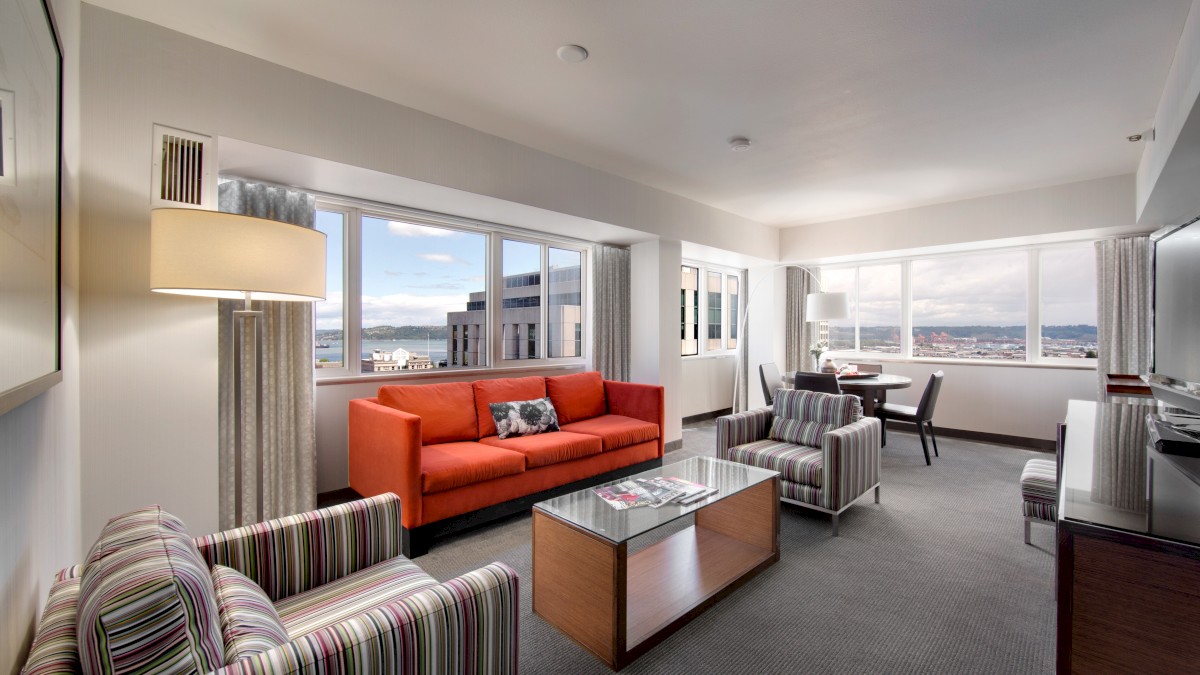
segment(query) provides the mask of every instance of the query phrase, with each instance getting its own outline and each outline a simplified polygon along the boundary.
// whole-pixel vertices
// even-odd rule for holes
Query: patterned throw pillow
[[[259,586],[238,571],[221,565],[213,565],[212,575],[224,643],[225,664],[230,664],[241,658],[268,651],[288,642],[288,635],[275,608]]]
[[[503,439],[510,437],[532,435],[559,430],[557,414],[548,396],[539,399],[488,404],[496,425],[498,438]]]

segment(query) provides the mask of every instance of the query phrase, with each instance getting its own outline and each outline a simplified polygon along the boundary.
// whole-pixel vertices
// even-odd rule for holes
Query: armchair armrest
[[[273,602],[326,583],[401,554],[400,501],[395,494],[386,494],[200,537],[195,540],[200,553],[210,565],[220,564],[237,570],[258,584]]]
[[[722,459],[729,459],[728,450],[739,445],[768,438],[773,418],[773,408],[767,407],[719,417],[716,422],[716,432],[717,456]]]
[[[379,672],[406,674],[509,674],[517,672],[519,598],[517,574],[503,563],[493,563],[475,571],[294,640],[282,646],[240,660],[218,671],[221,675],[296,674],[324,675],[330,673]]]
[[[838,510],[867,491],[879,482],[882,423],[878,418],[864,417],[855,422],[828,432],[822,436],[822,448],[824,452],[823,483],[825,487],[823,498],[825,509]]]
[[[379,403],[376,397],[350,400],[348,414],[348,463],[350,487],[366,497],[392,491],[400,496],[402,524],[409,529],[422,525],[421,457],[422,447],[420,417]]]

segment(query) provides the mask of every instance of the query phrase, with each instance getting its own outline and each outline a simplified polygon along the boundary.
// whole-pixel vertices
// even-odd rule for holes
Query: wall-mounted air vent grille
[[[180,207],[193,206],[202,208],[211,207],[211,200],[214,193],[210,164],[215,156],[215,149],[212,137],[155,125],[154,130],[154,167],[152,207]]]

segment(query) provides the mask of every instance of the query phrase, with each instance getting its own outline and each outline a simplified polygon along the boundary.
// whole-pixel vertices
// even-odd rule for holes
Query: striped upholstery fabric
[[[717,446],[717,456],[722,459],[730,460],[729,450],[735,447],[767,438],[774,416],[772,408],[763,408],[720,417],[716,420]]]
[[[81,579],[78,618],[79,657],[83,671],[91,673],[128,672],[178,673],[207,672],[223,666],[223,646],[211,574],[181,522],[156,505],[113,518],[108,522],[87,558]]]
[[[872,417],[860,419],[825,434],[822,439],[822,447],[825,454],[825,475],[821,506],[828,509],[839,510],[867,491],[879,481],[881,458],[882,424],[879,419]]]
[[[51,589],[23,673],[27,675],[47,675],[53,673],[81,673],[77,636],[77,613],[81,579],[78,575],[64,577],[73,567],[59,573],[59,578]]]
[[[781,497],[806,504],[820,505],[824,502],[822,489],[814,486],[801,484],[788,481],[780,480],[780,491]]]
[[[1050,522],[1056,522],[1057,478],[1057,466],[1054,460],[1031,459],[1026,463],[1021,476],[1021,487],[1023,503],[1024,516]]]
[[[852,395],[837,395],[806,390],[780,390],[774,400],[773,408],[775,416],[840,427],[862,418],[862,406],[859,398]]]
[[[266,651],[286,643],[289,639],[278,613],[262,589],[236,570],[219,565],[211,568],[223,636],[225,663],[230,663],[242,657]]]
[[[279,602],[276,606],[284,628],[291,639],[303,636],[325,627],[341,622],[365,611],[391,602],[436,585],[437,581],[405,557],[400,556],[302,593],[291,596]]]
[[[296,639],[279,648],[243,659],[219,671],[222,675],[272,673],[324,675],[359,673],[394,673],[429,675],[448,673],[509,675],[517,672],[518,583],[516,573],[506,565],[495,563]]]
[[[824,451],[820,449],[767,439],[730,448],[728,455],[731,461],[780,472],[782,480],[819,487],[823,480]]]
[[[316,587],[400,555],[400,500],[395,494],[386,493],[371,498],[251,525],[195,539],[200,552],[210,565],[223,565],[236,569],[264,589],[273,602]]]

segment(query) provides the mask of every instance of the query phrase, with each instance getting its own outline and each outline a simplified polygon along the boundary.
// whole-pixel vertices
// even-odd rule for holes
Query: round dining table
[[[881,373],[868,377],[838,377],[839,388],[845,393],[860,395],[863,401],[863,415],[869,417],[875,415],[875,392],[881,390],[887,390],[909,388],[912,384],[911,378],[892,374]]]

